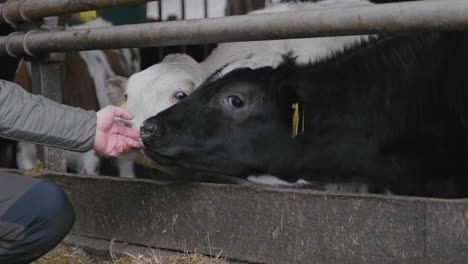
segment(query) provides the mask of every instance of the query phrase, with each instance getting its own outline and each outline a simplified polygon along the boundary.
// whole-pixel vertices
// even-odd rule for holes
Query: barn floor
[[[157,252],[152,251],[147,253],[149,255],[136,255],[136,256],[129,254],[125,257],[117,258],[113,261],[105,261],[94,259],[83,250],[80,248],[68,246],[61,244],[53,250],[41,258],[31,264],[227,264],[231,263],[219,258],[211,258],[198,254],[181,254],[177,256],[158,256]]]

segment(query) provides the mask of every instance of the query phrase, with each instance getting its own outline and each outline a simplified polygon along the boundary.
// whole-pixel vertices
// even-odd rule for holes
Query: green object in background
[[[115,25],[134,24],[146,22],[146,2],[145,4],[133,5],[119,7],[109,8],[105,9],[100,12],[100,16],[107,20],[112,22],[114,26]]]
[[[133,24],[142,23],[146,22],[146,4],[139,4],[137,5],[133,5],[117,7],[98,10],[98,17],[101,17],[108,21],[112,22],[113,25]],[[82,24],[87,21],[95,19],[88,15],[96,11],[92,11],[87,11],[79,13],[79,17],[74,17],[68,20],[67,23],[70,26]]]

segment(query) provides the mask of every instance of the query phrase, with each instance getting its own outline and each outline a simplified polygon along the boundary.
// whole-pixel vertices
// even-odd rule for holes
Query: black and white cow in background
[[[287,58],[278,68],[237,69],[220,78],[207,81],[186,99],[145,121],[141,130],[147,156],[161,164],[180,166],[196,170],[226,174],[238,177],[245,177],[251,174],[271,174],[291,182],[300,179],[315,181],[358,181],[386,186],[396,194],[449,197],[468,197],[468,74],[468,31],[435,33],[401,34],[373,38],[364,43],[358,43],[327,58],[305,65],[297,65],[294,58]],[[298,125],[297,136],[292,133],[293,125]],[[295,122],[293,105],[298,106]]]

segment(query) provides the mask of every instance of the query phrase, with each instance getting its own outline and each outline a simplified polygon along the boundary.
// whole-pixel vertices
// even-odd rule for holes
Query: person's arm
[[[15,140],[24,141],[76,151],[88,151],[93,148],[99,152],[114,156],[131,147],[142,147],[138,141],[139,133],[114,122],[114,116],[130,119],[131,115],[116,107],[107,107],[97,113],[60,104],[41,96],[33,95],[25,91],[18,85],[0,79],[0,136]]]

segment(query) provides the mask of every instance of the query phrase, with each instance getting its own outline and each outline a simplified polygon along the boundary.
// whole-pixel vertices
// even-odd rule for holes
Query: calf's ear
[[[107,80],[106,81],[106,93],[110,100],[113,105],[118,106],[122,105],[126,100],[125,99],[125,94],[128,81],[128,78],[127,78],[120,76],[114,76]]]
[[[287,105],[290,105],[299,101],[302,101],[302,94],[301,90],[302,82],[294,68],[292,68],[284,64],[281,69],[278,70],[274,77],[270,87],[276,87],[277,94],[281,101]]]

